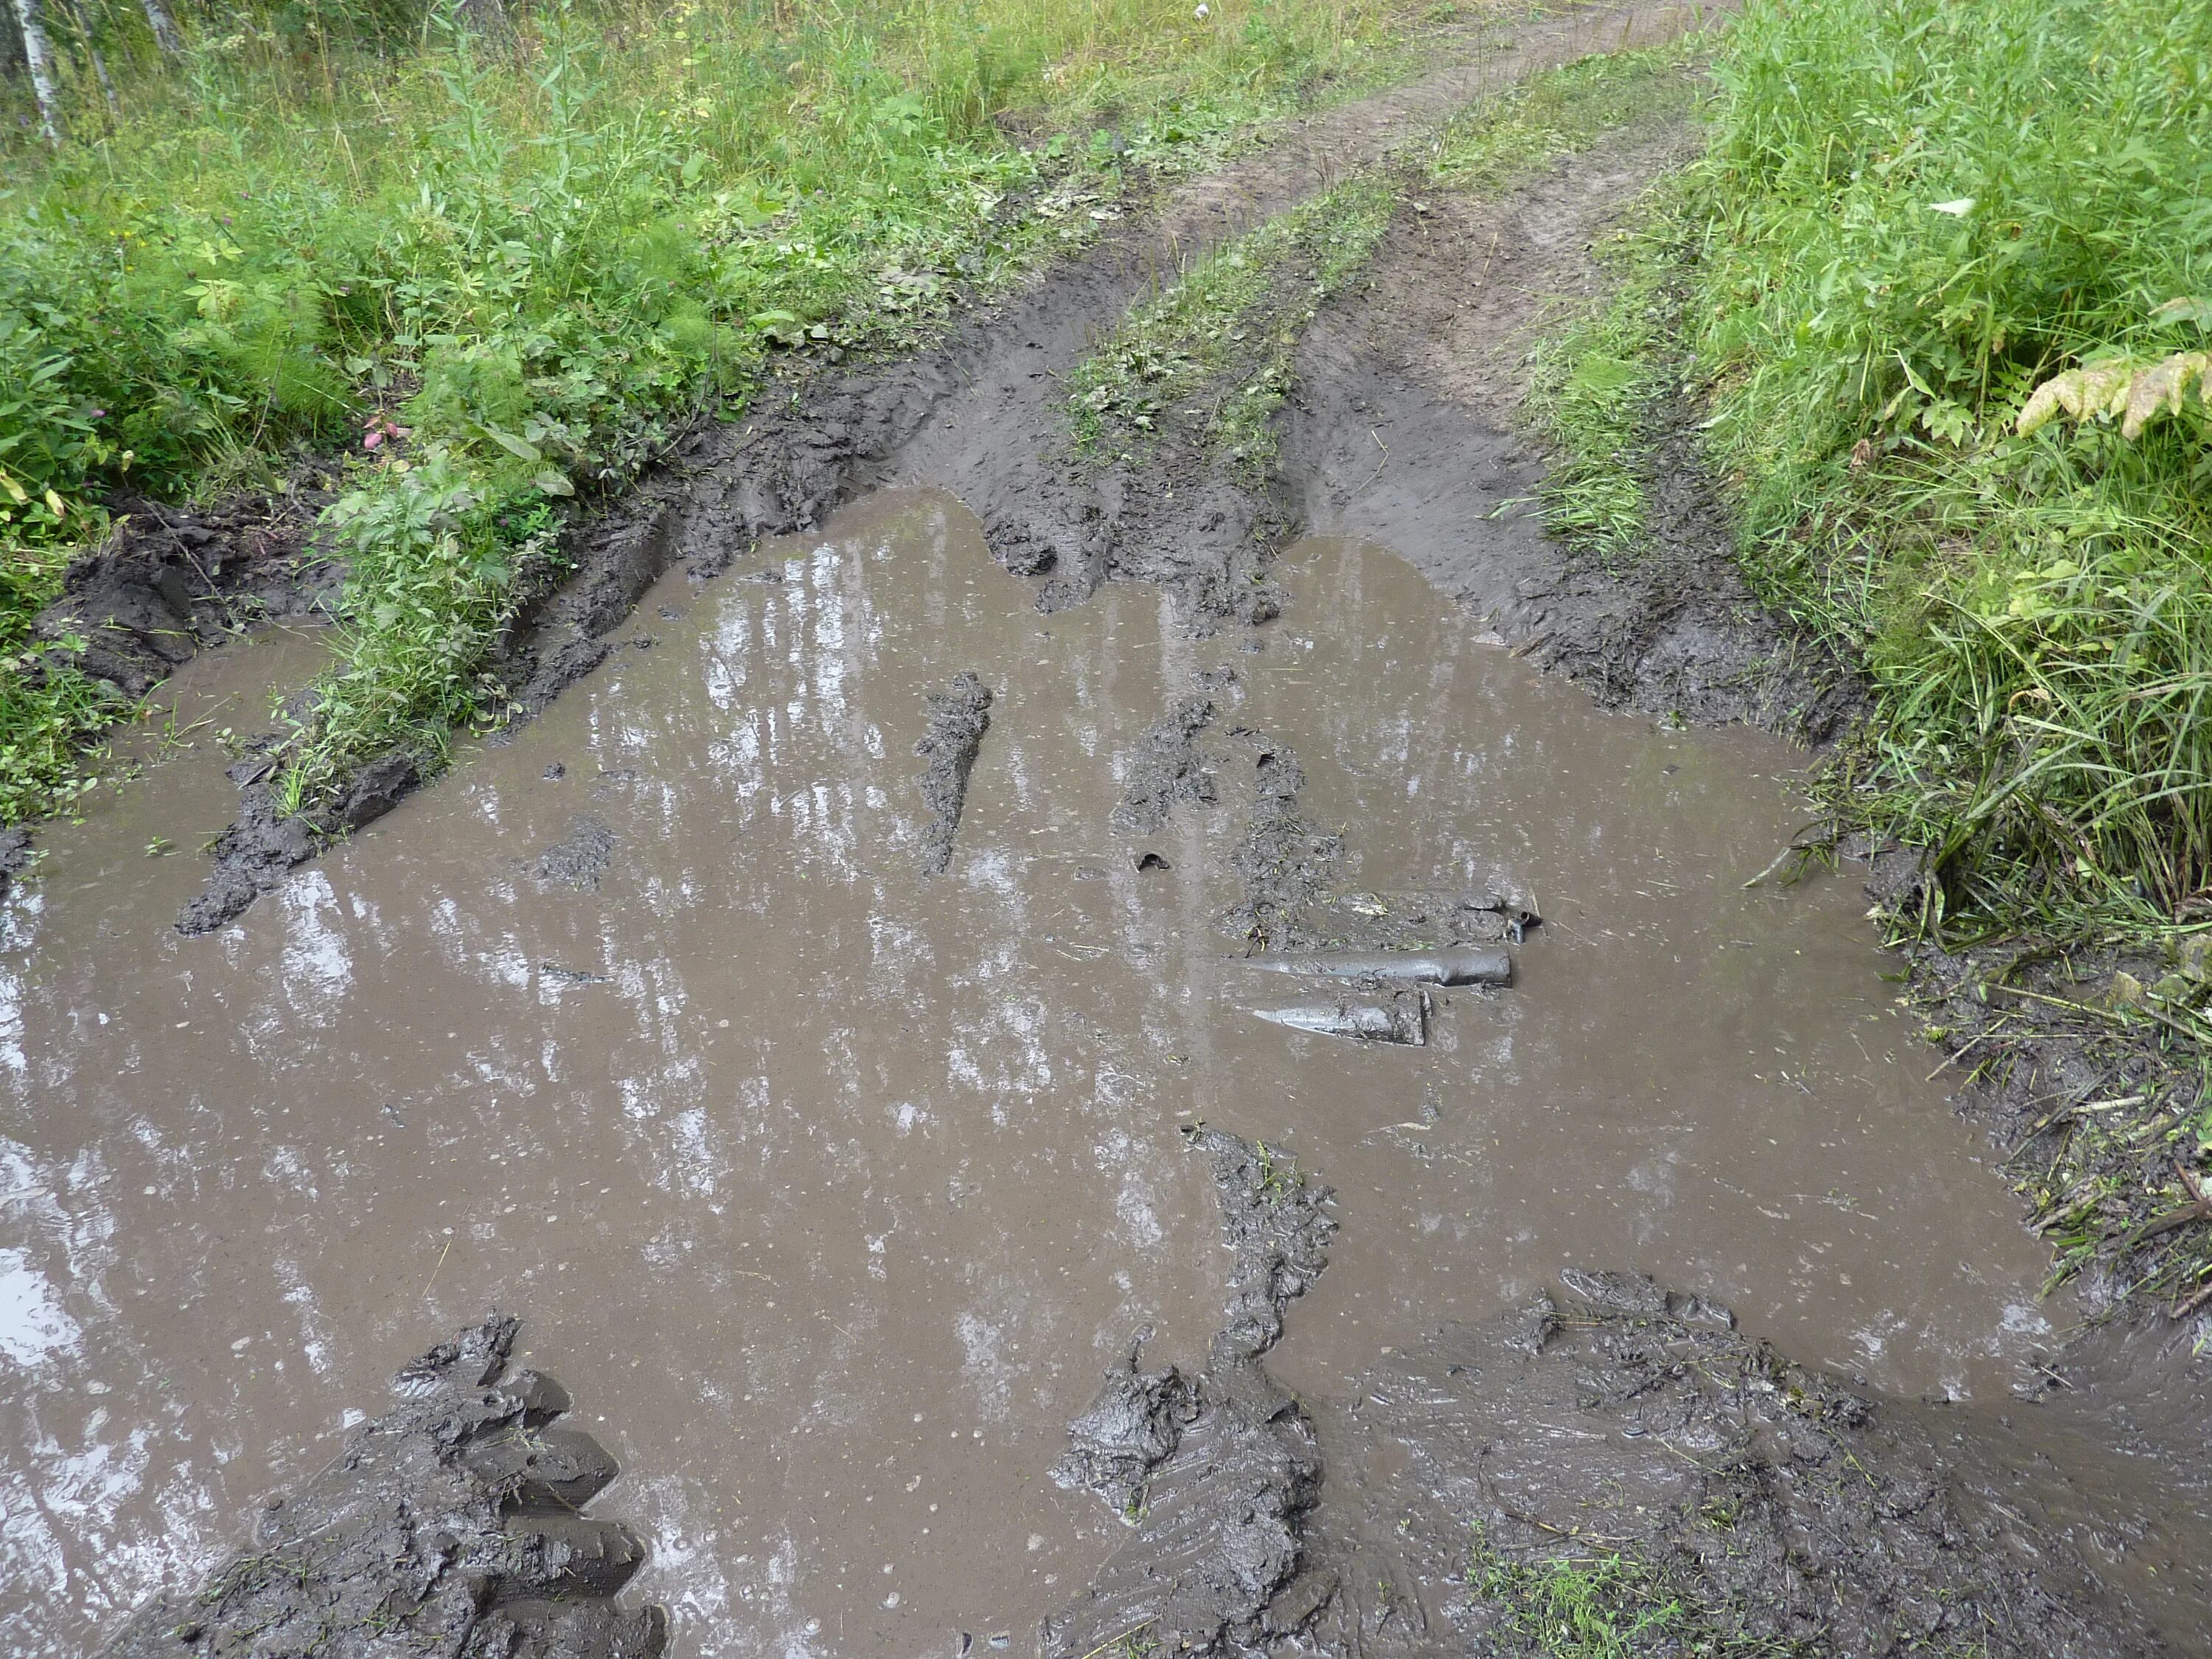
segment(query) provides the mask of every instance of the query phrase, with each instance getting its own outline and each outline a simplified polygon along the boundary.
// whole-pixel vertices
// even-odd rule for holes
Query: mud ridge
[[[645,1558],[645,1546],[621,1522],[585,1517],[581,1509],[617,1475],[615,1462],[588,1433],[550,1425],[571,1406],[565,1390],[538,1371],[506,1371],[519,1322],[495,1313],[404,1367],[393,1380],[394,1407],[348,1435],[339,1460],[264,1510],[252,1544],[215,1571],[195,1593],[167,1593],[142,1607],[106,1650],[111,1659],[227,1659],[229,1656],[305,1654],[352,1659],[399,1653],[441,1659],[655,1659],[666,1646],[667,1619],[659,1607],[623,1608],[615,1599]]]
[[[990,721],[993,693],[972,671],[962,671],[943,691],[927,693],[929,711],[927,731],[915,744],[915,753],[928,763],[916,781],[924,803],[933,817],[923,830],[916,861],[925,877],[942,874],[948,869],[972,771]]]
[[[1304,1620],[1281,1601],[1303,1565],[1303,1529],[1319,1495],[1322,1463],[1312,1424],[1297,1401],[1267,1374],[1259,1359],[1281,1335],[1283,1306],[1304,1293],[1326,1267],[1330,1189],[1305,1178],[1279,1151],[1201,1126],[1184,1132],[1193,1150],[1206,1158],[1221,1207],[1223,1237],[1232,1255],[1224,1320],[1200,1374],[1141,1370],[1139,1352],[1150,1330],[1139,1331],[1125,1359],[1107,1372],[1097,1399],[1072,1425],[1070,1451],[1053,1469],[1060,1486],[1093,1490],[1129,1522],[1133,1534],[1073,1606],[1042,1621],[1037,1650],[1048,1659],[1075,1659],[1140,1636],[1144,1652],[1237,1653]]]

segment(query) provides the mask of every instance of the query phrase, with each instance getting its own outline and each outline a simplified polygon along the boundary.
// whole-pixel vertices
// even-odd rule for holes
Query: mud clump
[[[1131,1524],[1134,1532],[1075,1605],[1042,1622],[1038,1650],[1048,1659],[1074,1659],[1139,1636],[1146,1651],[1212,1653],[1250,1650],[1270,1633],[1304,1622],[1282,1598],[1297,1595],[1303,1530],[1319,1495],[1322,1465],[1311,1420],[1258,1362],[1281,1334],[1283,1305],[1303,1293],[1323,1269],[1334,1222],[1324,1212],[1330,1189],[1309,1181],[1276,1150],[1202,1127],[1187,1132],[1193,1147],[1208,1159],[1221,1207],[1224,1240],[1232,1253],[1225,1320],[1198,1376],[1140,1369],[1143,1331],[1072,1430],[1070,1450],[1053,1471],[1062,1486],[1092,1489]]]
[[[71,635],[86,642],[70,665],[136,700],[195,654],[251,620],[330,613],[342,575],[341,567],[307,550],[308,531],[325,495],[304,490],[279,496],[239,495],[204,509],[163,505],[131,495],[112,503],[121,515],[100,548],[69,566],[61,596],[41,613],[33,627],[36,638],[51,643]]]
[[[1164,827],[1172,808],[1179,803],[1211,806],[1218,802],[1217,783],[1199,754],[1198,737],[1215,716],[1214,704],[1205,696],[1185,697],[1148,729],[1139,742],[1121,798],[1109,817],[1109,826],[1115,834],[1128,836],[1156,834]]]
[[[617,838],[604,820],[591,815],[579,815],[572,817],[562,837],[542,851],[532,867],[536,878],[542,885],[563,887],[578,892],[596,891],[610,864]]]
[[[950,866],[953,846],[972,771],[989,723],[993,694],[972,671],[962,671],[945,690],[927,693],[929,713],[926,732],[915,746],[915,753],[928,763],[917,780],[924,804],[933,816],[924,830],[916,863],[925,877],[942,874]]]
[[[1243,888],[1243,900],[1224,921],[1225,929],[1255,949],[1311,949],[1334,941],[1310,933],[1304,925],[1307,913],[1323,897],[1332,870],[1346,851],[1342,837],[1316,830],[1298,813],[1298,799],[1307,782],[1304,768],[1289,745],[1269,742],[1262,733],[1243,729],[1232,733],[1254,747],[1252,806],[1246,834],[1232,854],[1232,866]]]
[[[230,1559],[192,1595],[166,1594],[139,1609],[107,1648],[108,1659],[229,1659],[308,1654],[340,1659],[399,1655],[447,1659],[654,1659],[666,1647],[666,1617],[659,1607],[622,1608],[614,1599],[645,1558],[645,1547],[625,1526],[580,1513],[618,1472],[611,1457],[587,1433],[550,1426],[571,1404],[560,1385],[530,1370],[505,1375],[518,1322],[495,1314],[406,1366],[394,1379],[395,1408],[348,1435],[341,1457],[288,1498],[270,1500],[250,1548]]]

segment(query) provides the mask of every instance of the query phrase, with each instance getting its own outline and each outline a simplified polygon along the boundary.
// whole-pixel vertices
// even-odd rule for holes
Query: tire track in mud
[[[1471,58],[1404,87],[1289,124],[1264,151],[1177,190],[1146,220],[1040,277],[1025,294],[958,326],[939,344],[886,364],[815,371],[763,391],[761,411],[736,428],[704,426],[623,501],[569,533],[573,575],[519,617],[495,669],[524,720],[606,659],[609,636],[654,580],[680,563],[702,580],[720,573],[761,538],[811,528],[839,504],[884,483],[934,483],[952,490],[983,519],[992,546],[1012,571],[1046,577],[1044,608],[1079,602],[1107,579],[1155,580],[1186,596],[1201,622],[1264,620],[1272,612],[1259,568],[1298,528],[1294,492],[1241,486],[1210,468],[1173,465],[1096,475],[1066,456],[1058,381],[1151,283],[1360,168],[1375,166],[1481,95],[1577,57],[1668,40],[1721,9],[1666,3],[1583,7],[1476,38]],[[386,756],[347,783],[328,821],[312,825],[285,811],[266,775],[244,784],[239,817],[216,845],[208,890],[179,917],[180,932],[198,935],[223,926],[335,838],[376,819],[423,782],[429,769],[417,756]],[[163,563],[120,577],[111,605],[179,574]]]

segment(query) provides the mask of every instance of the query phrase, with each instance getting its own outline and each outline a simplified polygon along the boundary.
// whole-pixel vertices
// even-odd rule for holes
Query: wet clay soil
[[[1267,1363],[1281,1383],[1325,1402],[1442,1319],[1481,1320],[1577,1267],[1639,1269],[1733,1305],[1747,1328],[1881,1390],[2001,1404],[2064,1315],[2034,1300],[2042,1261],[1972,1132],[1943,1109],[1845,882],[1744,890],[1795,825],[1789,750],[1750,732],[1672,734],[1537,678],[1390,555],[1357,542],[1307,542],[1284,562],[1281,622],[1198,641],[1163,592],[1121,584],[1045,617],[949,496],[890,492],[703,582],[671,574],[646,597],[606,662],[505,746],[486,749],[210,939],[182,939],[170,924],[199,872],[149,843],[190,845],[221,823],[224,753],[186,750],[106,804],[9,903],[0,971],[0,1616],[11,1659],[80,1653],[149,1591],[186,1584],[244,1536],[246,1516],[331,1458],[337,1425],[381,1407],[394,1366],[497,1304],[524,1319],[517,1362],[543,1354],[623,1474],[603,1503],[650,1542],[635,1590],[667,1606],[678,1653],[908,1653],[1030,1632],[1074,1600],[1128,1535],[1104,1504],[1048,1478],[1100,1377],[1148,1324],[1147,1363],[1202,1364],[1231,1293],[1213,1176],[1178,1131],[1198,1124],[1268,1143],[1337,1188],[1330,1258]],[[1439,994],[1422,1048],[1339,1042],[1257,1020],[1285,986],[1230,961],[1251,880],[1239,854],[1291,755],[1304,820],[1344,840],[1325,881],[1346,915],[1426,918],[1436,895],[1494,894],[1543,916],[1516,945],[1514,987]],[[940,877],[917,747],[968,677],[989,699]],[[191,696],[299,675],[256,647],[193,665]]]

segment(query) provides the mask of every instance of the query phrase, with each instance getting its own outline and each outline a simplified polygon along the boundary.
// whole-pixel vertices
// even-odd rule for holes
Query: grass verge
[[[255,27],[196,40],[179,67],[118,75],[127,119],[91,118],[52,156],[18,137],[0,203],[0,819],[35,815],[82,786],[76,745],[118,709],[27,630],[70,557],[99,541],[118,485],[172,499],[275,485],[311,463],[338,475],[325,532],[350,556],[339,662],[294,742],[286,799],[313,805],[361,760],[400,744],[438,753],[456,726],[489,715],[482,662],[518,596],[544,578],[566,500],[622,484],[702,408],[738,409],[782,357],[894,346],[952,300],[1092,233],[1133,180],[1209,165],[1255,123],[1406,58],[1399,0],[1113,0],[1073,10],[1009,0],[901,4],[589,6],[563,1],[522,12],[497,42],[467,40],[447,9],[369,37],[290,42]]]
[[[1711,149],[1695,182],[1705,223],[1688,343],[1711,398],[1710,452],[1742,504],[1746,567],[1764,593],[1863,660],[1878,693],[1880,715],[1829,777],[1829,799],[1856,822],[1930,852],[1935,876],[1914,925],[1954,945],[2008,932],[2179,937],[2212,922],[2212,588],[2206,558],[2212,438],[2200,380],[2185,389],[2174,364],[2212,342],[2212,277],[2203,210],[2212,175],[2212,6],[2124,0],[1858,0],[1809,9],[1753,0],[1729,40]],[[2081,417],[2046,418],[2054,398],[2068,395]],[[2104,402],[2084,402],[2083,369],[2097,379]]]

